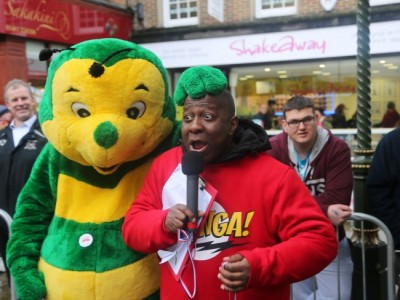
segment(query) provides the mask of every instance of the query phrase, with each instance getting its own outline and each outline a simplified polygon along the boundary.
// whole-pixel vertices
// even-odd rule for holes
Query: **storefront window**
[[[104,33],[104,25],[106,22],[104,19],[104,14],[92,9],[78,6],[72,6],[73,11],[74,21],[74,26],[73,26],[75,33],[80,35],[85,34]]]
[[[170,0],[168,1],[163,1],[164,23],[164,27],[174,27],[192,25],[196,25],[198,22],[198,6],[197,1],[183,0]]]
[[[297,13],[297,0],[255,0],[255,12],[256,18],[262,18],[276,16],[291,15]]]
[[[316,107],[323,109],[327,115],[333,114],[337,105],[344,104],[346,108],[345,112],[346,118],[350,119],[357,109],[357,64],[355,59],[347,60],[319,61],[291,64],[279,64],[266,66],[242,67],[234,68],[230,71],[238,76],[235,89],[238,116],[249,117],[256,113],[260,104],[265,103],[273,97],[277,103],[275,110],[278,117],[282,114],[282,107],[291,96],[300,94],[305,95],[313,99]],[[371,120],[373,124],[380,121],[385,111],[385,107],[389,101],[393,101],[400,108],[400,78],[399,74],[400,56],[371,58]]]
[[[400,1],[398,0],[370,0],[370,6],[376,6],[390,4],[400,3]]]
[[[33,76],[38,75],[42,75],[47,73],[47,63],[44,61],[40,61],[39,58],[39,54],[42,49],[46,47],[45,46],[43,42],[32,41],[28,40],[27,42],[26,40],[26,54],[28,66],[28,73]]]

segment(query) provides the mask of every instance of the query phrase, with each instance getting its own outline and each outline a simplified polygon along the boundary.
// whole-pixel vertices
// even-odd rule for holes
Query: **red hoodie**
[[[197,247],[194,261],[196,273],[197,292],[193,299],[206,300],[219,299],[233,299],[234,295],[220,289],[221,283],[217,276],[223,258],[238,253],[242,254],[250,264],[250,276],[247,288],[236,295],[236,299],[257,299],[284,300],[290,298],[290,284],[307,278],[319,272],[333,260],[337,253],[337,243],[335,233],[329,220],[325,217],[307,189],[293,169],[277,161],[266,153],[262,152],[257,154],[244,156],[243,158],[222,163],[206,165],[204,170],[200,175],[202,179],[216,189],[217,195],[203,226],[199,231],[199,237],[196,242]],[[170,176],[179,169],[182,156],[182,149],[178,147],[165,152],[155,160],[146,177],[143,187],[126,216],[122,231],[125,242],[133,249],[147,253],[170,247],[177,242],[177,236],[167,231],[164,224],[168,210],[163,210],[163,189]],[[174,277],[168,265],[161,263],[161,299],[189,299],[181,285]],[[184,270],[182,277],[189,290],[193,291],[193,275],[191,265]]]

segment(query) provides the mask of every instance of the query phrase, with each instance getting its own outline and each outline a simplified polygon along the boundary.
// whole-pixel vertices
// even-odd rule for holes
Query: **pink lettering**
[[[270,44],[267,43],[267,39],[264,37],[260,43],[250,44],[244,39],[235,40],[230,44],[229,48],[235,52],[237,56],[250,55],[250,56],[266,54],[267,53],[301,52],[306,51],[318,51],[325,54],[326,48],[326,40],[320,41],[312,40],[300,41],[296,40],[294,36],[288,35],[282,38],[277,42]]]

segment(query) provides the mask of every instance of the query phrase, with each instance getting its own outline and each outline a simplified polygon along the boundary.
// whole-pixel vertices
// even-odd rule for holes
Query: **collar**
[[[24,127],[31,128],[37,119],[37,117],[38,116],[34,115],[32,117],[22,123],[21,127]],[[12,129],[16,129],[17,127],[15,125],[15,119],[13,119],[10,124],[10,128]]]
[[[324,128],[318,127],[317,130],[317,135],[312,148],[311,148],[309,152],[309,157],[311,163],[315,158],[316,158],[323,148],[328,141],[329,139],[329,132],[328,130]],[[287,134],[288,146],[288,152],[290,160],[296,165],[298,160],[297,161],[296,151],[292,139]]]

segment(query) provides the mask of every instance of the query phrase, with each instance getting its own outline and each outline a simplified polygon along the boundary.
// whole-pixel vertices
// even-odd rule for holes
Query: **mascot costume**
[[[29,180],[20,195],[12,226],[12,234],[8,246],[7,259],[16,287],[17,297],[22,300],[47,298],[51,300],[74,299],[94,300],[101,299],[156,299],[159,294],[159,267],[156,255],[146,255],[131,250],[124,244],[121,234],[121,227],[125,215],[141,186],[145,175],[154,157],[175,145],[178,138],[175,105],[169,96],[167,74],[160,60],[151,52],[133,43],[111,38],[86,41],[62,50],[45,49],[40,55],[42,60],[49,59],[54,52],[59,52],[50,65],[43,98],[39,108],[39,120],[48,142],[37,160]]]

